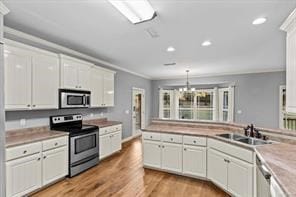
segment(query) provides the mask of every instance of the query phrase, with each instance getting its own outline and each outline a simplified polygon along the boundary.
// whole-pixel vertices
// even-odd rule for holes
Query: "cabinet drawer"
[[[99,135],[104,135],[109,133],[114,132],[112,127],[103,127],[105,128],[100,128],[99,131]]]
[[[38,143],[33,143],[19,146],[15,147],[9,148],[6,149],[6,161],[12,160],[15,159],[26,156],[38,153],[40,153],[42,149],[42,145],[41,142],[36,142]]]
[[[149,132],[143,132],[142,136],[143,134],[143,139],[149,140],[160,141],[161,138],[159,133]]]
[[[119,125],[114,125],[113,127],[113,131],[115,132],[123,130],[122,129],[122,125],[121,124]]]
[[[183,140],[184,144],[189,145],[204,146],[206,146],[207,142],[207,141],[206,137],[202,137],[190,136],[183,136]]]
[[[59,147],[64,146],[66,145],[68,141],[68,137],[59,137],[61,138],[56,138],[44,141],[43,142],[43,151],[49,150],[52,149]]]
[[[177,143],[181,144],[182,142],[182,135],[168,134],[162,134],[162,141],[166,142]]]

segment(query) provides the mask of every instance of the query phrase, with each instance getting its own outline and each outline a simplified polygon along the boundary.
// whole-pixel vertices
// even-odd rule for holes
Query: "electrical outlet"
[[[20,126],[24,127],[26,124],[26,119],[20,119]]]

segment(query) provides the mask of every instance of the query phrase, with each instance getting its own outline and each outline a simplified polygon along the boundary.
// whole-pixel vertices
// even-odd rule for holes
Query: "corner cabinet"
[[[105,69],[94,66],[92,69],[90,77],[90,81],[91,99],[91,107],[110,107],[114,106],[114,88],[115,72]]]
[[[296,9],[295,9],[286,20],[281,27],[281,30],[287,32],[286,41],[286,91],[287,89],[286,95],[287,93],[286,100],[286,111],[292,113],[296,113],[296,77],[295,79],[296,73]]]
[[[43,109],[58,109],[58,98],[59,76],[59,60],[58,55],[42,50],[17,43],[9,40],[4,47],[4,56],[5,76],[4,74],[5,82],[5,110],[20,110]]]
[[[99,158],[102,159],[107,157],[121,150],[122,146],[122,125],[115,125],[113,126],[101,128],[99,130]]]

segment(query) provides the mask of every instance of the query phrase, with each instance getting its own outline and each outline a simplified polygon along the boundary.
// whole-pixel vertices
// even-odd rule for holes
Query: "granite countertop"
[[[32,128],[28,128],[24,129],[12,130],[6,132],[6,148],[22,145],[26,144],[45,140],[59,137],[64,136],[68,136],[68,133],[59,131],[52,130],[51,131],[49,127],[36,127]]]
[[[213,129],[214,128],[198,128],[193,125],[189,126],[183,124],[178,126],[177,124],[172,125],[166,124],[152,124],[145,128],[144,131],[157,132],[188,135],[201,136],[209,137],[223,141],[241,146],[255,151],[269,169],[271,171],[272,175],[281,187],[285,193],[289,196],[296,196],[296,172],[295,168],[296,164],[296,145],[289,144],[283,143],[276,143],[258,146],[253,146],[245,144],[217,136],[217,134],[228,133],[241,133],[241,131],[230,130],[226,130],[222,127]]]
[[[122,124],[122,122],[118,121],[111,121],[106,119],[108,118],[101,118],[99,119],[84,120],[83,123],[86,124],[90,124],[98,126],[100,128],[101,128],[117,125]]]

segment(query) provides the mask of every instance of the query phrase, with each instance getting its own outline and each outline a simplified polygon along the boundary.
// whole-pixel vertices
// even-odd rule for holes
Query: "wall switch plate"
[[[238,114],[242,114],[242,110],[238,110],[237,113]]]
[[[26,119],[20,119],[20,126],[24,127],[26,124]]]
[[[128,114],[129,114],[129,110],[125,110],[125,113]]]

